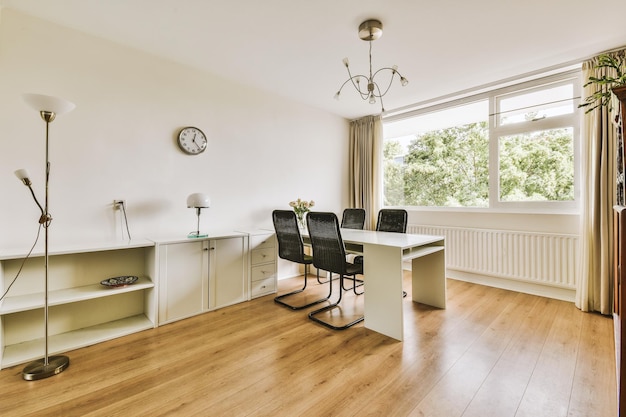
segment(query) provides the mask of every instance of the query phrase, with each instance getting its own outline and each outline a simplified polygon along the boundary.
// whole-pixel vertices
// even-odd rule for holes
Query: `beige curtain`
[[[613,206],[616,202],[616,150],[617,128],[613,121],[619,106],[617,100],[613,104],[613,110],[610,114],[607,107],[600,107],[584,115],[581,134],[582,198],[581,216],[580,273],[577,284],[576,306],[583,311],[595,311],[604,314],[612,314],[612,281],[613,277],[612,264],[613,257],[612,246]],[[583,63],[583,82],[587,81],[590,76],[599,77],[606,74],[607,68],[594,68],[598,63],[597,57]],[[582,100],[596,92],[596,84],[584,88]],[[623,50],[613,54],[624,54]]]
[[[380,158],[382,147],[382,121],[380,116],[367,116],[350,122],[349,155],[349,207],[364,208],[367,213],[365,229],[374,229],[377,215],[380,205]]]

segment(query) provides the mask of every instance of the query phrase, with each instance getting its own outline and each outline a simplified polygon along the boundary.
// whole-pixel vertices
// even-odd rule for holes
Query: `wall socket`
[[[122,209],[122,206],[125,206],[125,200],[119,199],[117,199],[113,201],[113,206],[114,210],[118,210]]]

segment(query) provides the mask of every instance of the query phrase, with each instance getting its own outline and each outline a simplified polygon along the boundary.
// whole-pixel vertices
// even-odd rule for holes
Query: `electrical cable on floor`
[[[25,258],[23,260],[16,274],[16,275],[9,285],[5,292],[0,297],[0,301],[2,301],[8,293],[11,288],[16,281],[20,274],[25,264],[25,263],[29,258],[37,243],[40,236],[40,233],[43,226],[41,223],[38,228],[36,239]]]

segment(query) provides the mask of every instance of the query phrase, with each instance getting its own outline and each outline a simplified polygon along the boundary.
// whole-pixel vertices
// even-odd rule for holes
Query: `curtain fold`
[[[612,313],[613,251],[613,207],[616,203],[617,176],[618,172],[616,160],[617,152],[617,127],[613,120],[619,107],[617,100],[614,96],[613,110],[610,114],[607,107],[599,107],[584,115],[581,134],[581,173],[582,185],[581,190],[580,265],[575,304],[581,311],[593,311],[608,315]],[[607,68],[595,68],[598,64],[598,56],[583,63],[582,75],[584,83],[591,77],[600,77],[607,74]],[[597,84],[584,87],[583,100],[597,91]],[[604,54],[605,55],[618,55],[623,57],[625,50]]]
[[[382,121],[381,116],[368,116],[350,122],[349,145],[349,201],[350,207],[365,209],[367,214],[365,228],[370,230],[375,228],[377,214],[380,207],[380,195],[381,191],[380,180],[380,158],[382,147]]]

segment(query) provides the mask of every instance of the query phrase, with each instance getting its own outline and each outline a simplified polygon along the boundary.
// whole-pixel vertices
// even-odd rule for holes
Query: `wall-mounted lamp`
[[[23,169],[15,170],[15,175],[28,187],[35,201],[41,212],[39,223],[44,227],[45,243],[44,249],[45,257],[44,319],[45,335],[45,351],[44,358],[29,363],[22,371],[22,375],[25,380],[36,380],[46,378],[62,372],[69,366],[69,357],[62,355],[48,356],[48,281],[49,271],[48,262],[49,258],[48,254],[49,235],[48,231],[52,218],[49,213],[49,176],[50,172],[49,151],[49,125],[57,115],[67,113],[75,108],[75,104],[60,98],[36,94],[24,94],[23,98],[26,103],[39,112],[40,116],[46,122],[45,145],[45,157],[46,161],[45,174],[45,200],[43,208],[38,201],[31,186],[32,184],[27,171]]]
[[[209,234],[200,234],[200,216],[202,208],[209,208],[211,203],[209,196],[203,193],[195,193],[188,196],[187,201],[187,208],[196,208],[197,220],[197,230],[193,232],[189,233],[188,238],[196,238],[207,237]]]

